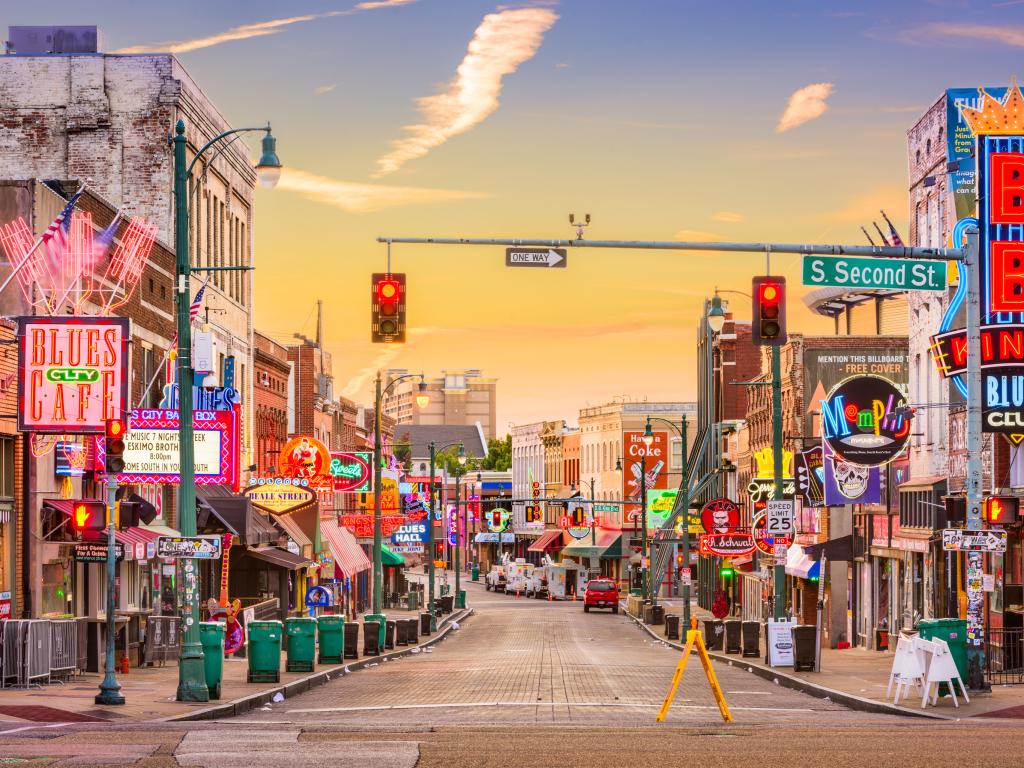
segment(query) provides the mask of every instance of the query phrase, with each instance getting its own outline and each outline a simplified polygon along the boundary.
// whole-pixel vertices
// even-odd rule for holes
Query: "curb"
[[[709,657],[714,661],[727,664],[750,672],[766,680],[776,681],[778,685],[810,695],[816,698],[827,699],[853,710],[876,714],[885,714],[944,721],[954,721],[961,718],[922,711],[918,711],[869,699],[826,687],[792,675],[745,661],[743,657],[708,651]],[[680,651],[684,649],[684,645],[664,638],[632,614],[623,610],[623,614],[634,622],[652,637]]]
[[[166,718],[161,718],[151,722],[181,722],[211,720],[234,717],[250,712],[272,702],[273,697],[279,693],[287,699],[296,696],[344,675],[347,668],[350,673],[379,663],[385,659],[399,658],[412,654],[412,650],[418,650],[431,646],[445,638],[453,629],[453,622],[461,622],[475,613],[471,607],[450,615],[441,622],[435,635],[417,645],[331,667],[327,669],[270,689],[202,709]]]

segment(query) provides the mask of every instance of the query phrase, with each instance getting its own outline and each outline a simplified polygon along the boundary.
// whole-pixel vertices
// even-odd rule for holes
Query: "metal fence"
[[[989,630],[986,657],[986,680],[991,684],[1024,684],[1024,628],[997,628]]]
[[[3,648],[2,671],[0,675],[0,687],[26,687],[38,681],[50,682],[50,655],[51,649],[50,620],[7,620],[3,625]]]
[[[754,621],[761,622],[765,620],[767,616],[766,607],[762,597],[764,583],[758,573],[739,572],[742,582],[742,605],[741,618],[745,621]]]
[[[74,676],[78,669],[78,641],[77,627],[74,620],[53,620],[49,622],[50,628],[50,673],[51,679],[55,677],[62,679]]]

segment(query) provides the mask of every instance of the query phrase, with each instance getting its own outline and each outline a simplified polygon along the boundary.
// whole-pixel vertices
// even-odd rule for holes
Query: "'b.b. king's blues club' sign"
[[[954,230],[954,246],[961,246],[963,229],[976,223],[980,233],[981,268],[980,272],[982,327],[981,336],[983,403],[983,431],[1009,434],[1016,443],[1024,439],[1024,99],[1018,86],[1008,88],[1002,102],[982,90],[978,108],[961,107],[962,114],[977,139],[977,173],[978,217],[961,219]],[[953,319],[963,304],[966,288],[961,271],[961,285],[950,304],[938,334],[933,337],[933,356],[941,373],[952,380],[965,397],[967,343],[965,330],[950,330]]]

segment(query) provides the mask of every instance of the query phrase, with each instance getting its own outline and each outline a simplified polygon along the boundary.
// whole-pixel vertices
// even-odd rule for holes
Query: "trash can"
[[[475,582],[479,581],[479,577],[480,573],[479,565],[477,563],[473,563],[471,570],[471,580]]]
[[[380,654],[380,637],[382,630],[382,622],[364,620],[363,625],[363,653],[367,656],[373,656]]]
[[[967,631],[966,620],[955,618],[943,618],[939,619],[924,619],[918,622],[918,628],[920,637],[925,640],[943,639],[947,644],[961,679],[967,685]],[[939,695],[944,696],[948,695],[948,686],[940,683],[939,690]]]
[[[645,605],[643,610],[644,618],[644,622],[649,625],[659,625],[663,623],[665,618],[665,610],[663,606],[659,605]]]
[[[343,635],[344,645],[344,659],[356,659],[360,656],[358,650],[359,624],[356,622],[346,622],[344,625]]]
[[[454,595],[448,594],[443,598],[445,606],[446,613],[452,613],[454,609]]]
[[[280,658],[283,630],[282,622],[275,620],[252,621],[247,625],[248,639],[248,663],[247,682],[280,682]]]
[[[418,629],[419,621],[416,619],[412,618],[403,620],[406,626],[406,630],[407,640],[410,645],[417,645],[419,640],[418,633]]]
[[[428,612],[420,613],[420,634],[426,636],[431,634],[431,621],[432,615]]]
[[[408,632],[405,620],[401,619],[396,620],[396,632],[395,637],[396,645],[400,645],[403,646],[408,645]]]
[[[443,583],[440,587],[440,594],[442,597],[448,595],[450,588],[448,585],[444,584]]]
[[[680,639],[680,627],[681,617],[677,615],[667,615],[664,617],[665,629],[665,635],[666,639]]]
[[[416,592],[408,592],[406,606],[409,611],[416,611],[418,607],[418,596]]]
[[[757,621],[742,621],[742,657],[760,657],[760,623]]]
[[[203,650],[205,679],[209,692],[209,699],[220,699],[223,674],[224,646],[224,638],[227,624],[220,622],[200,622],[199,626],[201,643]]]
[[[793,628],[794,656],[794,671],[814,671],[816,653],[817,629],[815,625],[798,625]]]
[[[379,628],[379,632],[377,640],[378,653],[383,648],[385,643],[386,621],[386,616],[382,614],[373,614],[369,613],[364,616],[364,624],[367,622],[373,622],[377,624]]]
[[[466,590],[459,590],[458,594],[458,598],[456,607],[463,609],[466,607]]]
[[[396,644],[397,629],[398,621],[394,620],[386,620],[385,637],[384,649],[394,649]]]
[[[336,615],[323,615],[317,618],[319,653],[319,664],[339,664],[343,661],[344,647],[344,617]]]
[[[727,654],[741,653],[742,648],[741,638],[742,630],[742,621],[738,619],[724,620],[725,634],[725,650]]]
[[[721,620],[713,619],[705,619],[703,632],[704,638],[704,644],[707,649],[720,651],[723,649],[724,629]]]
[[[312,672],[314,668],[316,632],[317,623],[315,618],[309,617],[291,617],[286,619],[285,626],[285,633],[287,637],[286,662],[286,672]]]

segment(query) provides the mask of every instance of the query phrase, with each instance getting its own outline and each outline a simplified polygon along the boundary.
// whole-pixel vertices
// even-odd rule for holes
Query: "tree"
[[[467,455],[465,464],[461,465],[458,461],[458,452],[459,448],[455,444],[436,454],[436,463],[438,467],[443,467],[449,477],[458,474],[464,474],[472,470],[477,470],[480,466],[480,459]]]
[[[401,465],[408,471],[411,466],[412,455],[411,446],[408,432],[401,437],[395,440],[393,447],[393,454]]]
[[[488,453],[481,463],[481,468],[486,470],[499,471],[506,471],[510,469],[512,464],[511,453],[511,437],[508,433],[504,439],[492,438],[488,440]]]

